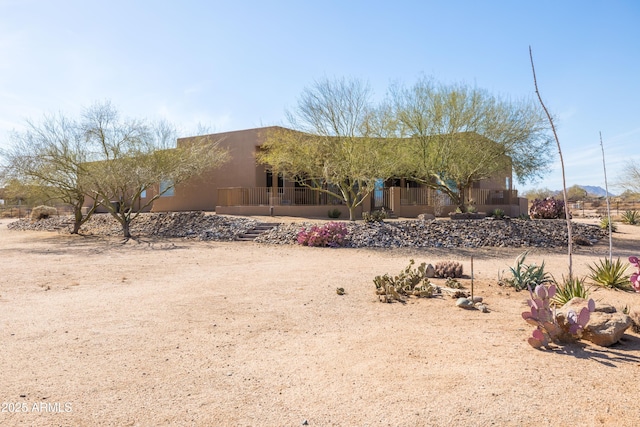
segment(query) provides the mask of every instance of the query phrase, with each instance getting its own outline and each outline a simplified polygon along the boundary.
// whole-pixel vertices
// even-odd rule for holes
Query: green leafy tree
[[[393,141],[379,137],[383,129],[370,100],[371,92],[369,86],[358,80],[335,80],[323,79],[303,91],[294,110],[286,113],[292,130],[279,128],[270,132],[257,157],[259,161],[275,172],[282,173],[302,185],[341,199],[349,209],[349,220],[355,220],[354,211],[374,189],[376,180],[389,178],[393,173],[396,159]]]
[[[395,126],[395,134],[399,137],[402,166],[398,174],[447,193],[459,208],[465,210],[466,192],[473,182],[492,177],[500,173],[508,174],[512,170],[520,182],[542,176],[551,160],[549,148],[552,141],[548,135],[548,128],[542,111],[531,101],[512,101],[498,98],[483,90],[463,85],[438,85],[424,77],[411,87],[395,86],[391,88],[387,110],[393,118],[386,121]]]
[[[555,192],[545,187],[546,188],[538,188],[530,189],[526,191],[522,194],[524,198],[525,197],[530,201],[536,200],[536,199],[540,200],[544,200],[546,198],[553,197],[555,196]]]
[[[583,188],[577,185],[570,186],[572,187],[567,188],[567,197],[569,201],[573,201],[584,200],[587,198],[588,194]]]

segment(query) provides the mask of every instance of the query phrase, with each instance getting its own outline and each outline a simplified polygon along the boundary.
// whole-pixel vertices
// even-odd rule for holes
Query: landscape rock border
[[[567,237],[565,220],[535,220],[513,219],[508,221],[482,220],[428,220],[404,220],[370,223],[345,221],[348,232],[345,242],[346,247],[359,248],[363,247],[392,248],[410,247],[421,248],[536,247],[543,248],[566,247]],[[260,222],[249,217],[224,216],[199,212],[175,212],[171,213],[144,213],[130,226],[133,236],[171,238],[187,238],[224,241],[235,240]],[[72,216],[60,216],[34,221],[23,219],[9,223],[8,228],[15,230],[30,230],[68,232],[72,230],[73,220]],[[254,242],[268,244],[297,244],[297,235],[301,229],[320,223],[304,222],[282,224],[259,236]],[[120,225],[110,214],[95,214],[81,229],[81,233],[89,235],[120,236],[122,232]],[[598,226],[572,222],[572,233],[578,240],[593,244],[607,235]]]

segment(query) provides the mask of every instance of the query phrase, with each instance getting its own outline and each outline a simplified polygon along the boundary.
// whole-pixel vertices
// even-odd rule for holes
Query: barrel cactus
[[[435,268],[435,273],[436,277],[445,278],[458,278],[462,277],[463,271],[463,266],[459,262],[453,261],[445,261],[436,263]]]

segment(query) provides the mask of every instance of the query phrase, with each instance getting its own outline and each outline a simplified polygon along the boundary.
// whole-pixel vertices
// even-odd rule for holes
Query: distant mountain
[[[579,185],[577,186],[579,187],[586,191],[589,196],[594,197],[605,197],[607,193],[606,194],[606,190],[601,187],[597,186]],[[616,197],[616,195],[610,192],[609,193],[609,197]],[[557,194],[561,194],[562,192],[560,189],[557,193]]]

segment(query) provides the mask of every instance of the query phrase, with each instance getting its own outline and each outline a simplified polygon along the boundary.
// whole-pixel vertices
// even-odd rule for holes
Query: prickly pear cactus
[[[551,301],[556,292],[556,285],[537,285],[533,291],[529,288],[530,296],[528,303],[530,310],[522,313],[523,319],[528,323],[536,327],[528,341],[533,348],[549,347],[551,343],[555,343],[573,341],[580,339],[583,331],[589,321],[590,315],[595,309],[595,303],[591,298],[588,303],[588,307],[583,308],[579,314],[572,310],[567,313],[566,317],[562,314],[555,315],[551,307]]]
[[[406,297],[412,296],[423,297],[431,297],[441,291],[438,287],[431,284],[427,276],[427,267],[426,263],[420,264],[417,268],[413,268],[415,261],[411,259],[409,265],[401,271],[399,275],[393,277],[387,274],[380,276],[376,276],[373,280],[376,289],[376,293],[381,301],[386,302],[391,302],[395,300],[404,301]]]

